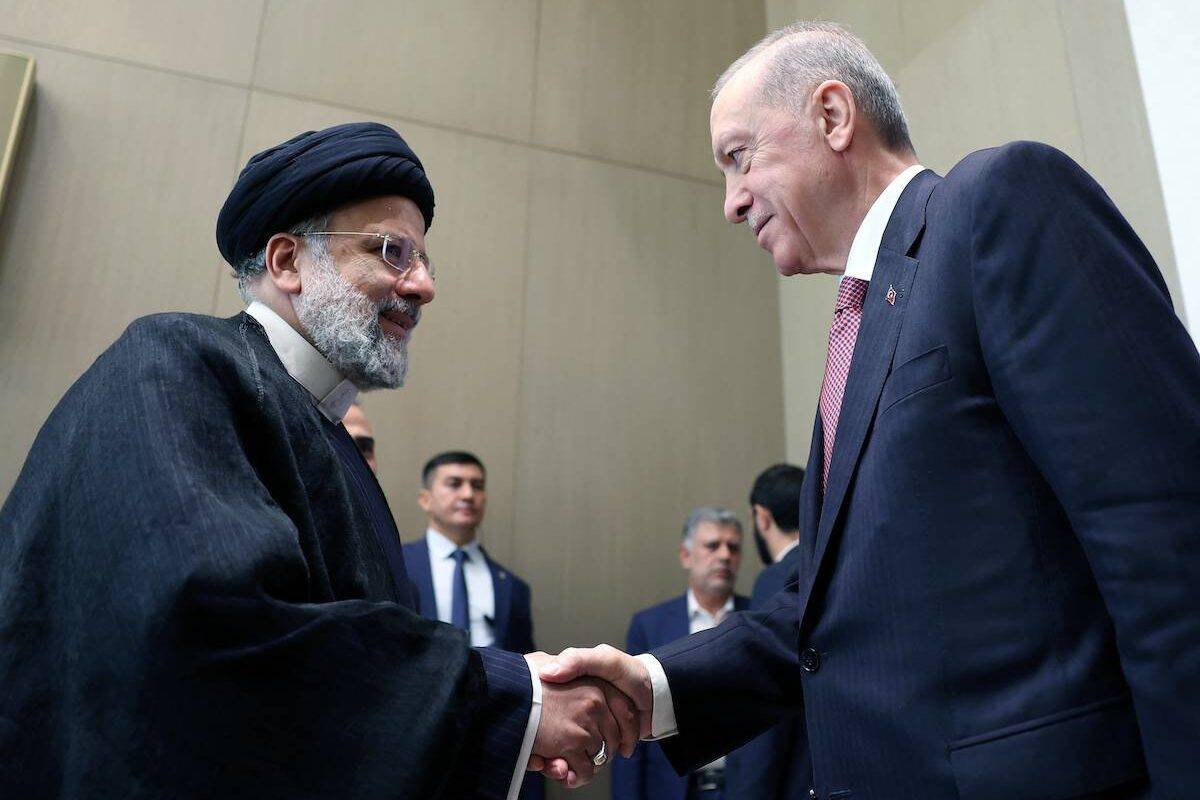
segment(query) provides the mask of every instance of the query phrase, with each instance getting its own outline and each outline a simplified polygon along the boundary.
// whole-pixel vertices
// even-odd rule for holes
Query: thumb
[[[563,651],[553,660],[541,667],[539,674],[542,680],[552,683],[565,683],[587,674],[586,665],[577,648],[568,648]]]

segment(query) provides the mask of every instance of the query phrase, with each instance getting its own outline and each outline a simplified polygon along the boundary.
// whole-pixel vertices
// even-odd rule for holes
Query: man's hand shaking
[[[610,760],[617,752],[627,757],[631,755],[638,739],[650,735],[653,696],[649,674],[642,662],[606,644],[590,649],[568,648],[555,657],[539,652],[526,657],[538,669],[543,685],[542,712],[528,768],[572,788],[584,785],[593,778],[598,767],[592,762],[603,744]]]

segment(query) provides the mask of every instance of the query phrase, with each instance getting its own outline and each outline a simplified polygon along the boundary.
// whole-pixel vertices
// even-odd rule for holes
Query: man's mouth
[[[773,217],[773,215],[768,214],[759,219],[752,220],[752,229],[756,239],[761,247],[763,246],[763,242],[761,234],[763,230]]]
[[[418,322],[418,318],[399,310],[392,310],[381,313],[381,319],[400,329],[399,333],[407,338],[409,334]]]

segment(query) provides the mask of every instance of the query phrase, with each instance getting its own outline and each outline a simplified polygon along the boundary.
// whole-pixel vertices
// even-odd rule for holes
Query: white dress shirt
[[[253,301],[245,311],[262,325],[270,343],[289,375],[308,391],[321,413],[332,422],[339,423],[357,397],[358,389],[354,383],[340,374],[326,358],[302,335],[274,311],[261,302]],[[517,800],[540,721],[542,693],[541,684],[533,664],[527,660],[532,684],[532,699],[530,716],[506,800]],[[481,589],[478,594],[481,600],[485,597],[494,611],[494,597],[490,591],[491,577],[479,552],[479,561],[487,575],[488,592]],[[468,589],[472,611],[472,641],[474,637],[475,594],[468,575]],[[439,618],[442,602],[439,597]],[[435,570],[435,588],[437,579]]]
[[[856,233],[849,252],[844,277],[853,277],[870,281],[884,232],[902,192],[913,178],[925,168],[920,165],[912,165],[895,177],[883,191],[869,209]],[[659,661],[647,653],[637,656],[647,668],[652,685],[653,699],[651,733],[650,740],[661,739],[678,733],[673,703],[665,673]]]
[[[468,556],[464,568],[469,604],[470,638],[473,647],[488,647],[495,643],[494,627],[495,599],[492,575],[478,541],[473,541],[463,547]],[[459,548],[452,540],[430,526],[425,534],[430,556],[432,578],[438,618],[441,622],[451,623],[454,574],[456,564],[452,554]]]
[[[686,597],[689,626],[689,634],[695,633],[716,627],[730,613],[734,610],[734,599],[732,593],[723,606],[716,614],[711,614],[702,607],[690,587]]]

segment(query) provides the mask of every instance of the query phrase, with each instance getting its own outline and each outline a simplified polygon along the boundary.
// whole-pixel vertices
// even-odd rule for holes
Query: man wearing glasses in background
[[[379,124],[356,123],[303,134],[251,158],[218,216],[217,240],[249,307],[231,319],[164,313],[135,321],[66,394],[40,432],[0,517],[0,765],[0,796],[176,797],[515,798],[529,757],[566,756],[570,784],[585,782],[616,748],[630,753],[638,731],[625,696],[595,682],[542,689],[529,670],[547,658],[470,647],[464,632],[417,614],[393,519],[379,485],[340,421],[360,390],[400,387],[406,375],[408,339],[434,293],[434,271],[423,244],[434,210],[433,191],[419,160],[395,131]]]

